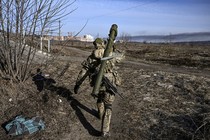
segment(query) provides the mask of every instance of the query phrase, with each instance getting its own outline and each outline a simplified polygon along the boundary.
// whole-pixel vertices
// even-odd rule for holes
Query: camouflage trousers
[[[114,95],[107,92],[103,92],[99,94],[99,97],[97,101],[97,105],[98,109],[99,117],[102,121],[101,132],[109,132],[110,128],[111,119],[112,113],[112,104],[114,101],[115,97]]]

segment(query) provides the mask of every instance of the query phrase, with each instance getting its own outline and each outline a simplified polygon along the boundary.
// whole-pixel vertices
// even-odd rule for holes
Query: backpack
[[[5,127],[8,133],[8,135],[15,136],[25,134],[31,134],[39,130],[43,130],[45,126],[43,122],[40,117],[34,117],[31,119],[27,119],[21,115],[16,117],[15,118],[15,119],[7,124]]]

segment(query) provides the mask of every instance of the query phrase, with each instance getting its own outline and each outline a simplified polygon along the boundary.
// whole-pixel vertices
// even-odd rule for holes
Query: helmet
[[[93,40],[93,45],[97,47],[98,48],[105,48],[105,45],[103,39],[99,38],[96,38],[94,42]]]
[[[93,45],[102,44],[103,44],[103,40],[100,38],[96,38],[94,42],[93,41]]]

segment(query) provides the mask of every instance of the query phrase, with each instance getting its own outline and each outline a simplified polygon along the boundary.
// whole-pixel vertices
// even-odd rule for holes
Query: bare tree
[[[131,36],[127,33],[123,32],[120,36],[120,41],[123,45],[125,48],[127,44],[131,39]]]
[[[58,27],[56,26],[59,20],[73,12],[76,8],[69,11],[66,10],[77,0],[15,0],[0,0],[0,77],[14,81],[21,81],[21,82],[26,80],[31,70],[31,65],[34,59],[35,53],[38,47],[37,38],[42,36],[46,29],[56,30]]]

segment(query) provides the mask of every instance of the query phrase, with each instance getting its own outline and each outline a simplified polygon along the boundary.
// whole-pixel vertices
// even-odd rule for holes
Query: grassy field
[[[111,127],[111,137],[108,139],[139,140],[208,140],[210,136],[210,65],[210,42],[199,42],[195,43],[177,43],[169,44],[136,43],[116,44],[117,49],[125,52],[125,59],[117,65],[118,71],[122,78],[122,85],[118,88],[125,98],[123,100],[117,95],[113,107],[113,113]],[[25,84],[14,84],[2,79],[0,81],[1,86],[0,91],[1,98],[0,99],[1,111],[0,122],[2,126],[0,130],[0,138],[11,140],[15,139],[26,140],[35,140],[39,139],[46,140],[93,139],[100,139],[99,134],[101,122],[96,118],[96,100],[90,94],[92,90],[87,79],[81,87],[78,94],[74,94],[73,90],[77,76],[81,67],[81,63],[91,52],[93,48],[92,43],[75,46],[70,43],[63,45],[56,45],[52,46],[52,56],[57,56],[49,64],[34,64],[33,70],[31,74],[33,77],[38,67],[42,70],[44,74],[48,74],[48,83],[45,83],[44,91],[38,92],[32,76]],[[35,134],[12,137],[7,136],[4,127],[4,123],[20,114],[29,117],[40,116],[45,121],[46,129]],[[55,83],[49,83],[50,79],[54,79]]]

